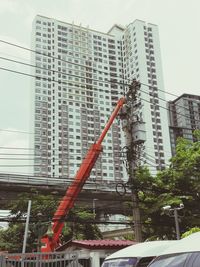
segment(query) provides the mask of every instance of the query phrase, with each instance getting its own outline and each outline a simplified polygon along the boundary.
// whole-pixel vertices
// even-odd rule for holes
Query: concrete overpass
[[[65,193],[66,190],[71,183],[72,179],[53,178],[43,177],[38,177],[34,176],[11,174],[0,173],[0,201],[1,207],[5,206],[5,203],[12,199],[17,199],[18,194],[25,192],[30,192],[33,190],[39,193],[45,194],[47,195],[52,194],[57,196],[61,198]],[[116,191],[116,182],[105,181],[99,182],[88,181],[84,186],[76,202],[78,204],[85,204],[90,207],[95,209],[96,213],[113,214],[122,214],[126,215],[131,214],[130,206],[126,203],[131,200],[131,196],[130,192],[126,193],[125,195],[121,192],[123,196],[119,195]]]

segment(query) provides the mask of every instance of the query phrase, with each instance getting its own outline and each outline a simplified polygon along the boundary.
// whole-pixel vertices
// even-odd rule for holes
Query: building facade
[[[170,132],[171,146],[172,154],[175,155],[175,151],[176,143],[178,137],[182,137],[186,139],[191,141],[195,141],[195,138],[193,134],[194,130],[199,129],[200,129],[200,96],[196,95],[186,94],[182,95],[176,99],[168,102],[169,116],[169,126]]]
[[[32,117],[34,133],[33,144],[35,153],[34,174],[38,176],[44,176],[66,178],[73,178],[89,147],[99,136],[117,101],[126,91],[128,86],[133,78],[140,80],[142,84],[139,96],[142,103],[139,113],[146,126],[146,140],[144,150],[144,162],[155,170],[164,168],[170,156],[165,151],[170,150],[169,134],[166,129],[167,111],[160,107],[166,104],[159,99],[164,99],[164,93],[158,31],[157,26],[137,20],[125,28],[115,24],[107,34],[101,32],[38,15],[33,22],[32,43],[32,57],[33,63],[36,67],[33,75],[35,76],[32,99],[34,99]],[[126,179],[127,175],[121,155],[121,150],[124,144],[122,131],[118,121],[115,120],[103,143],[104,150],[94,167],[90,179],[97,181],[105,180],[118,181]]]
[[[122,36],[123,65],[124,73],[124,79],[130,82],[132,78],[135,78],[141,82],[141,88],[138,97],[141,102],[138,112],[140,119],[145,123],[146,139],[144,146],[143,162],[147,165],[154,175],[159,170],[163,169],[167,166],[169,158],[171,157],[169,132],[167,127],[168,121],[164,89],[162,69],[160,45],[159,40],[158,26],[152,24],[148,24],[143,21],[137,20],[126,27]]]

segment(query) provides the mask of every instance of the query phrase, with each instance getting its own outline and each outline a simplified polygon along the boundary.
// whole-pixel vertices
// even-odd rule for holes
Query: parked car
[[[152,261],[149,265],[149,267],[200,267],[200,232],[197,232],[181,240],[176,242],[176,243],[160,253],[160,256],[159,256]]]
[[[160,255],[160,253],[168,247],[178,241],[167,240],[169,241],[162,240],[164,241],[152,241],[135,244],[123,249],[116,252],[108,256],[104,261],[102,265],[102,267],[146,267],[156,256]]]

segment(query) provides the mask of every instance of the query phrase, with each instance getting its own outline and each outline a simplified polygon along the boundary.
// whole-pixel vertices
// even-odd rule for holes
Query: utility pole
[[[179,221],[178,211],[184,208],[184,204],[182,203],[181,202],[179,207],[172,208],[169,204],[168,206],[164,206],[163,209],[164,211],[168,211],[169,212],[169,216],[172,217],[174,217],[175,221],[175,225],[176,235],[177,240],[181,239],[180,238],[180,234]]]
[[[29,226],[30,215],[31,209],[31,200],[29,200],[28,203],[27,214],[25,228],[24,237],[22,251],[23,254],[22,257],[21,267],[24,267],[25,266],[24,261],[24,254],[26,251],[26,247],[28,234]]]
[[[125,135],[126,145],[126,151],[127,169],[129,178],[128,183],[130,187],[132,195],[133,212],[134,230],[135,239],[138,243],[142,241],[142,228],[140,212],[139,206],[138,195],[138,189],[134,187],[134,179],[136,175],[136,171],[140,164],[140,160],[144,142],[145,142],[145,132],[144,123],[140,117],[141,111],[140,113],[142,107],[138,95],[140,87],[140,83],[134,79],[130,86],[129,90],[126,95],[127,102],[122,108],[120,114],[120,118],[122,121],[122,127]]]
[[[26,246],[28,234],[29,222],[30,218],[31,206],[31,200],[29,200],[28,203],[27,215],[26,220],[25,228],[24,237],[23,244],[22,253],[25,253],[26,251]]]

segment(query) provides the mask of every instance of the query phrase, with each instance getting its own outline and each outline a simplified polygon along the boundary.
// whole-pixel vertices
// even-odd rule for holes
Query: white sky
[[[163,67],[163,72],[166,91],[178,95],[185,93],[200,94],[199,77],[200,47],[200,0],[0,0],[0,39],[12,42],[23,46],[30,47],[31,31],[33,18],[38,14],[77,24],[104,32],[107,32],[115,23],[120,24],[125,26],[136,19],[139,19],[159,25],[161,50]],[[9,129],[23,131],[30,131],[29,127],[30,107],[30,90],[31,78],[18,75],[0,70],[0,129]],[[28,143],[29,135],[17,133],[9,133],[0,131],[0,146],[11,146],[14,144],[20,147],[27,147]],[[25,62],[30,62],[30,57],[28,53],[22,50],[10,47],[0,42],[0,57],[7,57]],[[0,59],[0,68],[5,67],[20,71],[30,72],[29,67],[23,67],[14,63],[9,63],[4,60]],[[175,99],[172,96],[166,95],[166,99]]]

